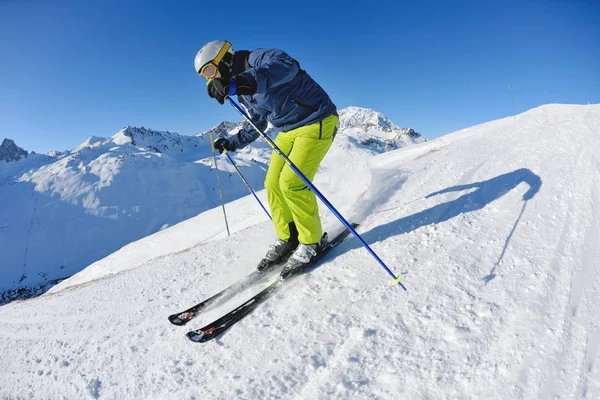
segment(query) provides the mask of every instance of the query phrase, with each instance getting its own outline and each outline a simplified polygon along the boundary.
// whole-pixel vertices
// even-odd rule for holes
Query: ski
[[[184,311],[170,315],[168,318],[171,323],[175,325],[182,326],[186,324],[201,313],[211,309],[215,306],[228,300],[239,292],[253,285],[259,281],[264,277],[267,276],[266,271],[261,272],[255,271],[233,284],[212,296],[200,302]]]
[[[279,277],[260,292],[236,308],[200,329],[190,331],[186,335],[191,341],[198,342],[206,342],[213,339],[228,329],[241,320],[259,306],[277,293],[282,288],[284,283],[288,281],[295,276],[313,267],[319,262],[336,246],[345,240],[351,232],[347,229],[337,235],[332,241],[331,240],[314,261],[311,264],[289,276],[284,280]],[[353,229],[359,226],[357,224],[352,224]]]

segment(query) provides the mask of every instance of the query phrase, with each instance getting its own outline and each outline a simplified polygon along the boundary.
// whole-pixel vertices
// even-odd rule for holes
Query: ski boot
[[[327,233],[324,233],[320,242],[312,244],[300,244],[294,253],[289,258],[280,275],[283,280],[294,274],[301,272],[315,261],[319,256],[322,251],[327,245],[328,242]]]
[[[294,223],[290,223],[290,231],[291,237],[286,241],[279,239],[273,244],[269,248],[264,258],[260,262],[256,269],[260,272],[263,272],[275,265],[285,262],[299,245],[298,234]]]

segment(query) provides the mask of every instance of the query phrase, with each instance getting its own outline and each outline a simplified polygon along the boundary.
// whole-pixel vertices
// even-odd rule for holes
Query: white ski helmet
[[[222,40],[216,40],[207,43],[200,49],[195,58],[194,64],[196,72],[207,79],[213,79],[219,70],[219,63],[224,62],[230,69],[233,62],[233,56],[235,53],[230,42]]]

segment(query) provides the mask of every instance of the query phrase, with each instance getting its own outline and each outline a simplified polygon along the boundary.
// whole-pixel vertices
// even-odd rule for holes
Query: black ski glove
[[[242,74],[238,74],[231,79],[235,82],[236,89],[234,94],[241,95],[252,95],[256,93],[256,85],[253,78],[248,78]]]
[[[219,138],[215,140],[213,144],[215,149],[219,151],[221,155],[224,151],[228,151],[232,152],[236,150],[235,149],[232,145],[227,139],[223,138]]]
[[[214,78],[216,79],[209,80],[207,84],[208,95],[212,98],[216,99],[220,104],[224,104],[225,97],[229,94],[229,90],[230,80],[221,78]]]
[[[230,79],[218,78],[209,81],[207,85],[208,94],[211,98],[215,98],[220,104],[224,104],[225,96],[240,95],[251,95],[256,93],[256,88],[254,83],[243,75],[239,74]]]

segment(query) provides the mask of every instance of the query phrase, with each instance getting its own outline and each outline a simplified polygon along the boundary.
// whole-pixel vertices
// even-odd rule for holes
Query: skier
[[[264,132],[269,122],[281,131],[274,142],[307,178],[312,181],[337,132],[339,121],[336,107],[327,94],[300,66],[298,62],[280,49],[234,50],[229,41],[217,40],[205,44],[195,56],[195,68],[199,75],[207,79],[208,95],[222,105],[227,96],[237,95],[254,124]],[[315,195],[277,153],[273,152],[264,183],[278,241],[271,245],[257,269],[261,271],[287,260],[280,276],[284,277],[311,264],[328,241],[322,229]],[[242,149],[260,136],[250,124],[246,123],[236,135],[215,140],[214,147],[220,152]]]

